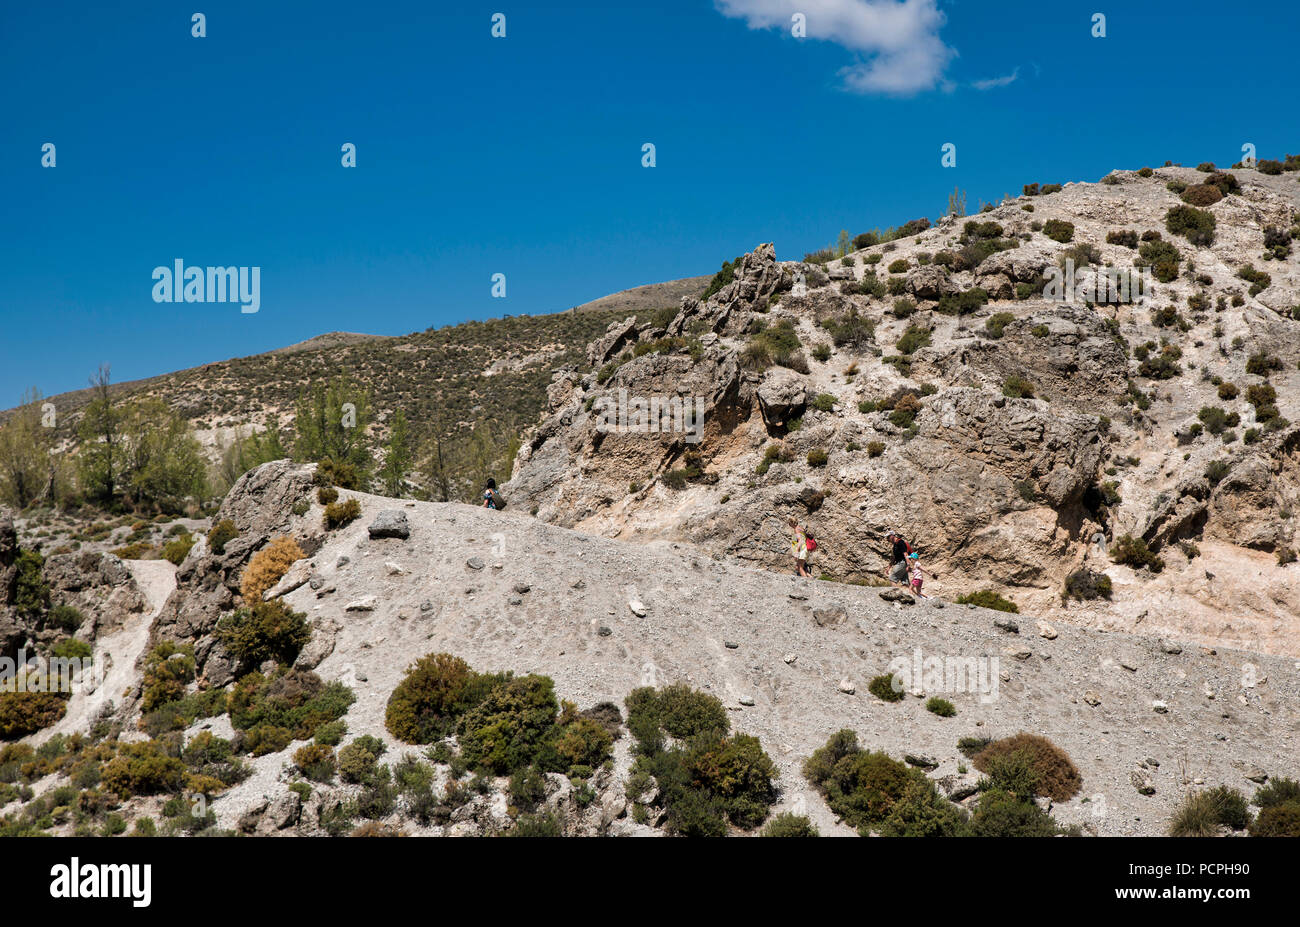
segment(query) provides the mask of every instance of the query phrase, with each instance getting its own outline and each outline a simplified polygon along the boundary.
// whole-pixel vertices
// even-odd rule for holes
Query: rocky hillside
[[[852,834],[803,775],[803,762],[837,730],[852,728],[862,744],[921,769],[947,803],[977,807],[979,774],[958,748],[959,738],[996,739],[1022,732],[1047,736],[1072,758],[1082,782],[1070,800],[1039,802],[1061,824],[1099,835],[1160,834],[1187,790],[1222,784],[1249,790],[1270,777],[1295,776],[1300,698],[1293,661],[1138,634],[1108,633],[880,589],[776,575],[738,560],[666,541],[631,545],[545,524],[525,513],[391,499],[343,490],[339,502],[359,502],[358,518],[326,530],[310,468],[278,461],[250,473],[228,495],[217,518],[231,521],[224,541],[201,539],[174,577],[124,569],[111,555],[81,567],[86,593],[121,602],[102,612],[85,598],[76,601],[102,617],[76,631],[108,670],[107,681],[73,696],[62,719],[21,741],[36,753],[0,752],[0,818],[64,834],[111,824],[271,834],[347,833],[355,827],[433,835],[498,833],[520,826],[525,783],[503,777],[458,778],[455,754],[401,742],[386,723],[386,706],[414,659],[440,651],[460,656],[477,670],[542,674],[554,680],[556,695],[584,709],[612,702],[613,753],[600,768],[577,776],[548,773],[532,797],[572,834],[657,834],[664,828],[652,791],[630,801],[633,737],[621,724],[635,688],[683,683],[719,698],[736,733],[756,736],[774,763],[777,793],[770,815],[788,811],[808,817],[822,834]],[[263,599],[307,616],[310,635],[289,657],[294,670],[243,666],[218,628],[239,609],[250,564],[280,537],[293,538],[303,557],[281,565]],[[876,675],[933,658],[976,661],[987,669],[979,684],[950,689],[942,677],[913,677],[898,701],[883,701],[867,689]],[[274,743],[258,719],[312,694],[316,743],[288,730]],[[340,741],[338,777],[307,762]],[[433,810],[419,802],[418,770],[432,776]],[[947,718],[925,710],[929,696],[948,698],[956,712]],[[388,787],[372,777],[375,753],[393,773]],[[371,773],[355,768],[359,742],[365,745]],[[188,785],[161,782],[172,763]],[[8,570],[15,544],[1,535]],[[175,796],[205,788],[205,802]],[[334,715],[347,734],[326,735]]]
[[[691,542],[697,549],[780,571],[791,570],[783,521],[795,514],[820,540],[813,573],[843,583],[878,583],[887,564],[887,531],[902,530],[937,577],[930,586],[947,599],[990,589],[1027,611],[1091,628],[1175,635],[1205,643],[1300,656],[1300,566],[1294,564],[1300,504],[1300,186],[1296,175],[1205,167],[1113,172],[1101,181],[1033,189],[975,217],[958,218],[818,264],[777,260],[770,244],[736,262],[734,280],[706,299],[687,298],[666,325],[621,319],[589,346],[586,361],[554,375],[547,416],[525,440],[505,496],[544,521],[619,540]],[[682,424],[652,433],[604,414],[636,400],[664,402],[698,398],[706,411],[698,442]],[[1146,270],[1146,290],[1111,293],[1097,281],[1122,284]]]

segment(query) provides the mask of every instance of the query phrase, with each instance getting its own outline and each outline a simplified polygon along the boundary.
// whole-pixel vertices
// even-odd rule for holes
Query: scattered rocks
[[[885,601],[905,605],[911,605],[915,603],[915,598],[909,593],[901,589],[893,587],[881,590],[878,594],[881,599]]]
[[[995,627],[1005,632],[1013,634],[1019,634],[1019,627],[1018,623],[1010,619],[1004,618],[998,618],[993,621]]]

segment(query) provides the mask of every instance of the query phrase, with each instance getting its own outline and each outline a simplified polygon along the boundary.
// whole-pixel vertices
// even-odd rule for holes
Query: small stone
[[[403,575],[410,572],[394,561],[385,561],[384,566],[387,571],[388,575]]]
[[[799,593],[789,593],[788,596],[791,600],[800,601],[804,601],[808,598],[806,595]]]
[[[933,769],[939,767],[939,760],[927,755],[906,753],[904,757],[905,762],[913,766],[926,769]]]
[[[856,689],[854,683],[846,678],[840,681],[839,686],[839,691],[846,694],[855,694]]]
[[[1152,703],[1152,710],[1157,713],[1164,714],[1168,713],[1169,707],[1165,701],[1161,700],[1154,700]]]
[[[362,671],[359,670],[355,672],[355,677],[358,681],[363,682],[368,681],[368,676]]]
[[[471,557],[466,562],[466,566],[471,569],[476,571],[481,570],[485,567],[485,563],[480,557]]]
[[[527,583],[522,582],[514,584],[513,588],[514,592],[521,595],[528,593],[531,589],[531,586]]]
[[[725,641],[724,646],[728,649],[734,650],[739,648],[739,643],[732,641]]]
[[[571,584],[571,588],[576,590],[580,590],[585,588],[585,582],[583,579],[579,579]]]
[[[434,606],[432,602],[427,599],[420,604],[419,608],[421,612],[428,612],[433,610]]]
[[[379,512],[368,528],[369,537],[373,539],[380,538],[395,538],[404,540],[409,538],[410,530],[405,511],[393,509],[387,509]]]
[[[1037,623],[1038,632],[1041,637],[1050,640],[1057,639],[1058,633],[1052,625],[1045,621],[1040,619]]]
[[[1246,779],[1257,784],[1264,784],[1269,778],[1268,774],[1263,770],[1257,766],[1252,766],[1245,774]]]
[[[340,556],[336,562],[336,567],[340,568],[350,563],[350,558],[344,555],[345,556]]]
[[[510,605],[515,606],[522,605],[523,601],[522,597],[515,595],[509,596],[508,602]]]
[[[738,698],[739,705],[750,707],[755,706],[755,700],[749,696],[742,696]]]
[[[325,581],[322,577],[314,576],[309,581],[309,587],[313,590],[319,590],[325,585]]]
[[[1161,765],[1159,761],[1152,757],[1147,757],[1144,762],[1151,767],[1157,768]]]
[[[1172,640],[1165,639],[1161,641],[1161,647],[1164,653],[1172,655],[1176,655],[1182,652],[1181,646]]]
[[[345,611],[371,611],[375,609],[377,605],[377,598],[373,595],[369,595],[357,600],[352,601],[345,606]]]
[[[1008,633],[1019,634],[1019,628],[1018,623],[1009,619],[998,618],[993,621],[994,626]]]
[[[907,592],[901,589],[893,587],[881,590],[878,594],[881,599],[885,601],[903,605],[911,605],[915,603],[915,598]]]
[[[1029,659],[1032,655],[1032,651],[1026,647],[1007,647],[1002,651],[1015,659],[1023,661]]]
[[[832,605],[827,607],[813,609],[813,617],[816,624],[820,627],[836,626],[847,619],[847,611],[842,605]]]
[[[1203,695],[1208,699],[1212,700],[1216,698],[1216,693],[1212,686],[1207,681],[1203,686]]]
[[[793,665],[797,660],[797,654],[793,653],[788,653],[784,655],[783,660],[787,665]]]
[[[611,628],[607,626],[599,626],[598,632],[599,636],[606,637],[611,636],[613,632]]]
[[[647,613],[646,606],[641,602],[637,600],[629,600],[628,606],[632,613],[638,617],[645,617]]]

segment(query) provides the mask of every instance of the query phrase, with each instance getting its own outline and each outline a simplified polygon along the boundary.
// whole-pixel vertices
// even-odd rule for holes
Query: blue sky
[[[785,259],[831,243],[842,227],[852,233],[940,214],[954,185],[967,191],[970,209],[1034,181],[1095,180],[1110,170],[1172,161],[1233,163],[1247,141],[1265,158],[1300,149],[1300,109],[1294,104],[1294,43],[1300,18],[1293,0],[1234,5],[1150,0],[1125,4],[954,0],[666,0],[657,4],[228,2],[97,4],[50,2],[0,6],[0,319],[0,408],[15,404],[30,385],[49,395],[81,386],[102,361],[121,381],[270,349],[336,329],[396,335],[472,318],[557,311],[625,287],[717,270],[719,263],[770,239]],[[247,315],[230,303],[154,303],[152,270],[180,258],[188,264],[261,267],[261,310]],[[791,11],[805,11],[807,38],[791,36]],[[193,10],[205,13],[207,37],[190,36]],[[506,299],[491,298],[492,274],[506,273]],[[943,143],[957,145],[957,168],[940,166]],[[357,168],[339,164],[344,142],[357,145]],[[1090,35],[1097,9],[1107,15],[1105,39]],[[494,12],[506,15],[506,38],[490,36]],[[56,144],[56,167],[40,166],[44,143]],[[645,142],[656,145],[656,167],[640,166]]]

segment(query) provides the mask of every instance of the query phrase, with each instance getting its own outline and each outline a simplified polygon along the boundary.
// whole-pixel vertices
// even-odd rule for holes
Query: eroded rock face
[[[989,587],[1045,614],[1128,630],[1159,613],[1162,630],[1207,634],[1214,623],[1237,644],[1273,647],[1295,601],[1284,576],[1264,568],[1282,548],[1300,546],[1300,483],[1294,423],[1268,432],[1243,399],[1262,377],[1245,369],[1247,357],[1265,352],[1278,358],[1271,375],[1282,419],[1300,420],[1300,338],[1285,301],[1300,290],[1300,271],[1273,261],[1271,285],[1255,297],[1244,292],[1236,271],[1260,246],[1260,222],[1289,227],[1300,212],[1292,190],[1242,171],[1243,192],[1216,204],[1217,241],[1196,254],[1195,271],[1115,303],[1048,288],[1048,278],[1073,258],[1075,284],[1141,262],[1136,243],[1146,231],[1166,237],[1167,182],[1195,172],[1164,168],[1150,179],[1127,174],[1115,185],[1076,184],[1034,200],[1033,214],[1005,202],[978,221],[997,221],[1004,249],[979,260],[958,219],[820,265],[778,261],[767,244],[736,262],[736,279],[706,300],[687,298],[665,332],[623,329],[620,363],[637,345],[666,333],[690,343],[694,361],[683,350],[626,361],[604,383],[570,370],[551,385],[551,413],[526,439],[507,492],[518,510],[606,537],[693,542],[709,552],[784,571],[790,568],[785,519],[809,522],[823,542],[812,569],[846,581],[881,575],[887,563],[886,532],[899,527],[945,579],[931,586],[947,597]],[[666,433],[602,433],[593,426],[594,404],[609,395],[672,395],[678,387],[712,398],[703,442],[691,446]],[[760,368],[761,353],[745,353],[760,329],[791,323],[799,348],[789,367]],[[1108,549],[1124,533],[1142,538],[1157,552],[1175,548],[1162,574],[1111,562]],[[1116,581],[1113,599],[1062,600],[1065,576],[1082,567]],[[1241,417],[1227,441],[1193,427],[1211,404]],[[1041,231],[1052,218],[1074,225],[1071,243],[1056,242]],[[1143,364],[1166,344],[1177,348],[1172,366]],[[1204,476],[1216,460],[1228,463],[1228,476],[1214,486]],[[1235,602],[1252,631],[1220,617]],[[986,296],[957,303],[941,299],[977,288]],[[1211,542],[1203,565],[1185,542]],[[1237,386],[1235,400],[1216,395],[1221,380]],[[1236,580],[1262,574],[1264,585],[1252,591]],[[961,255],[961,261],[934,261],[941,250]]]
[[[229,518],[240,534],[225,544],[223,552],[216,555],[202,538],[176,572],[177,585],[151,628],[150,647],[163,640],[194,643],[199,678],[204,685],[221,686],[233,680],[234,662],[212,635],[219,618],[240,604],[238,597],[241,573],[253,555],[275,536],[284,535],[295,538],[304,551],[318,550],[324,538],[319,523],[293,514],[295,504],[311,498],[314,467],[282,460],[267,463],[243,475],[230,490],[212,521],[215,525]]]

